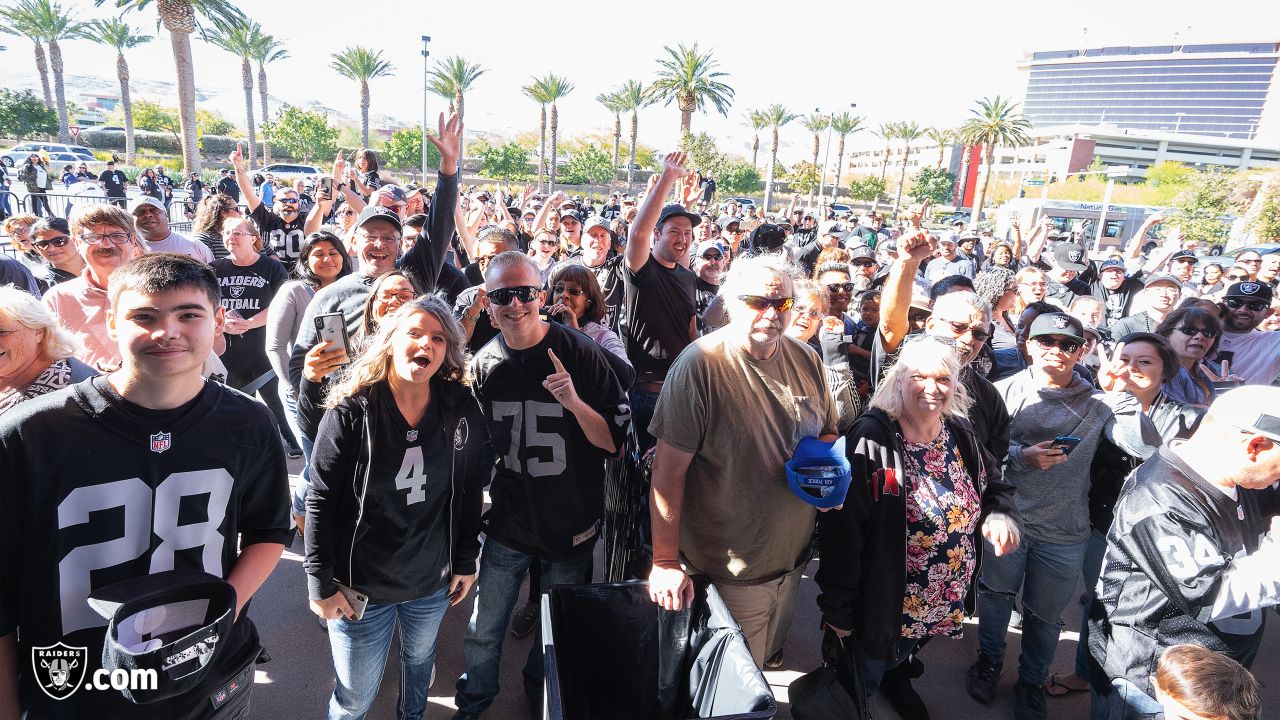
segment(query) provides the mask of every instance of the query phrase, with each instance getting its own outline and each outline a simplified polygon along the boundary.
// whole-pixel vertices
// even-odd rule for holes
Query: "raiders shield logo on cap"
[[[150,447],[152,452],[159,454],[169,449],[171,445],[171,433],[163,432],[159,432],[150,436]]]
[[[1239,285],[1239,291],[1244,294],[1249,295],[1257,294],[1261,288],[1260,284],[1253,282],[1244,282]]]
[[[1060,329],[1064,329],[1068,327],[1069,321],[1067,317],[1063,316],[1058,316],[1053,318],[1053,321],[1056,328]]]
[[[1075,263],[1080,262],[1082,255],[1082,251],[1072,250],[1067,253],[1069,261]]]

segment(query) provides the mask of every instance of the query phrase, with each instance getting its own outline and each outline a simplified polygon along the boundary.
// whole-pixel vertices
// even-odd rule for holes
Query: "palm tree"
[[[37,0],[20,0],[13,8],[0,8],[0,15],[5,21],[0,27],[0,32],[26,38],[32,41],[34,45],[36,67],[41,80],[44,106],[48,109],[54,108],[49,77],[49,67],[44,45],[43,29],[41,19],[41,2]]]
[[[202,161],[199,153],[195,105],[195,83],[190,36],[200,26],[199,19],[228,23],[245,17],[229,0],[95,0],[95,6],[110,2],[117,8],[141,10],[154,6],[157,10],[160,24],[169,32],[177,81],[180,125],[185,173],[200,172]]]
[[[938,146],[938,154],[935,168],[941,169],[944,159],[946,147],[955,141],[956,135],[954,130],[943,128],[929,127],[924,131],[924,135]]]
[[[477,63],[472,63],[460,56],[451,56],[438,61],[429,74],[430,89],[436,94],[445,97],[449,103],[450,115],[457,114],[459,122],[463,121],[465,109],[465,94],[479,77],[488,70]]]
[[[648,91],[651,102],[663,101],[666,106],[676,101],[681,113],[681,136],[690,133],[692,112],[701,111],[710,103],[721,115],[726,115],[735,93],[734,89],[717,78],[728,77],[728,73],[714,70],[719,65],[710,52],[701,54],[696,42],[691,49],[680,43],[676,48],[664,47],[670,58],[657,60],[659,67],[658,78],[650,86]]]
[[[897,124],[896,138],[904,142],[904,156],[894,208],[895,216],[900,205],[905,185],[907,167],[911,151],[911,143],[924,136],[924,134],[917,122],[901,122]]]
[[[627,80],[619,88],[615,94],[623,112],[631,112],[629,159],[627,169],[627,176],[628,194],[632,188],[638,137],[638,110],[648,104],[644,87],[640,82],[633,80]]]
[[[547,140],[547,106],[550,102],[550,95],[546,78],[533,78],[531,83],[522,88],[522,93],[540,105],[540,133],[538,185],[541,185],[547,170],[546,156]]]
[[[974,116],[965,122],[960,129],[961,136],[966,145],[983,148],[983,163],[987,168],[975,199],[972,221],[975,225],[981,220],[981,214],[991,174],[995,151],[999,146],[1020,147],[1027,145],[1031,142],[1028,131],[1032,125],[1016,109],[1018,104],[997,95],[994,99],[984,98],[978,101],[978,107],[970,111]]]
[[[252,59],[257,63],[258,73],[257,81],[260,100],[260,110],[264,131],[264,136],[261,142],[264,166],[271,164],[270,146],[265,131],[269,119],[267,75],[265,69],[266,65],[283,59],[289,56],[288,51],[283,47],[283,43],[272,35],[264,33],[258,25],[254,22],[252,35],[253,43]]]
[[[117,50],[116,67],[120,87],[126,139],[125,160],[127,165],[135,165],[136,145],[130,90],[130,74],[124,51],[153,40],[152,36],[142,34],[120,19],[112,18],[105,20],[94,20],[83,31],[84,37],[94,42],[112,47]]]
[[[625,111],[618,91],[611,93],[601,93],[595,99],[615,116],[613,151],[612,160],[615,176],[619,158],[621,131],[621,113]]]
[[[749,110],[746,115],[747,124],[753,131],[752,158],[752,166],[758,168],[758,153],[760,141],[759,132],[769,127],[768,119],[764,111],[758,110]]]
[[[548,182],[548,189],[553,191],[556,180],[557,166],[558,122],[558,113],[556,101],[570,93],[574,89],[574,85],[565,78],[551,74],[547,74],[546,79],[550,110],[549,128],[550,142],[550,160]]]
[[[896,123],[892,122],[888,122],[878,125],[880,126],[872,133],[885,141],[885,145],[881,163],[880,180],[882,184],[884,183],[888,164],[892,140],[896,137]]]
[[[331,67],[345,77],[359,82],[360,88],[361,130],[362,146],[369,147],[369,109],[370,103],[369,80],[394,74],[394,69],[391,63],[383,58],[381,50],[376,51],[360,46],[348,47],[343,52],[332,54],[333,61]]]
[[[802,119],[802,124],[807,130],[813,134],[812,157],[812,164],[816,169],[818,166],[818,159],[821,142],[821,133],[829,127],[830,123],[830,116],[820,114],[816,112],[807,116]],[[817,189],[811,191],[810,196],[811,200]],[[823,167],[819,172],[826,171]]]
[[[261,34],[261,27],[258,23],[245,19],[241,19],[226,23],[217,22],[215,29],[205,34],[206,41],[227,52],[240,58],[241,62],[242,85],[244,96],[248,142],[246,161],[251,170],[256,156],[255,150],[256,140],[253,100],[254,79],[251,61],[256,40],[254,33]]]
[[[782,104],[774,104],[762,111],[767,121],[767,127],[771,128],[772,136],[770,159],[767,171],[764,204],[764,208],[767,213],[770,205],[774,175],[774,169],[776,165],[779,146],[779,129],[801,116],[791,113]]]
[[[43,41],[48,44],[49,66],[53,81],[54,102],[58,117],[58,140],[65,143],[71,141],[68,108],[65,94],[64,71],[62,55],[59,40],[80,39],[85,24],[75,18],[75,10],[64,10],[60,2],[52,0],[23,0],[17,6],[0,10],[6,20],[15,25],[24,28],[31,38],[37,42]],[[37,63],[39,66],[39,55],[43,52],[37,49]]]
[[[842,171],[842,162],[846,139],[848,135],[862,130],[862,123],[863,119],[845,112],[833,116],[831,122],[832,130],[839,136],[836,173],[833,194],[833,199],[838,193]]]

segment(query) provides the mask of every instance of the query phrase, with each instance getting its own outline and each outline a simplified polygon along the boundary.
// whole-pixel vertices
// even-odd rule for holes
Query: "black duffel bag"
[[[798,678],[790,684],[788,693],[791,716],[796,720],[870,720],[871,716],[866,695],[856,661],[856,653],[852,648],[853,638],[842,639],[831,630],[826,629],[822,641],[822,667]]]

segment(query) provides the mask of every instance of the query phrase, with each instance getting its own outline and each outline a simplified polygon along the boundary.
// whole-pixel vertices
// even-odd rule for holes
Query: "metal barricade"
[[[5,217],[26,212],[26,205],[25,196],[21,196],[9,190],[0,190],[0,214]]]

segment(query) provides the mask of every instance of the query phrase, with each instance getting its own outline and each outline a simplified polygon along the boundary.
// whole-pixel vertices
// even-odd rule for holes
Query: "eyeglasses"
[[[537,241],[539,245],[548,246],[555,246],[559,244],[558,240],[552,239],[541,239]]]
[[[798,317],[807,317],[813,319],[821,318],[823,315],[822,311],[817,308],[805,306],[799,306],[794,309],[794,311]]]
[[[1194,337],[1198,334],[1203,335],[1204,338],[1211,340],[1218,337],[1222,331],[1208,328],[1198,328],[1187,325],[1182,325],[1177,328],[1178,331],[1189,337]]]
[[[970,333],[973,339],[977,342],[983,342],[991,335],[985,328],[978,326],[972,326],[966,323],[937,318],[938,321],[948,324],[957,336],[963,336],[966,332]]]
[[[90,245],[97,245],[106,242],[117,245],[123,245],[130,242],[130,237],[128,233],[122,232],[112,232],[114,233],[101,234],[85,233],[80,236],[81,241]]]
[[[541,288],[534,286],[516,286],[514,287],[497,289],[488,291],[487,296],[492,303],[501,306],[509,305],[513,300],[518,298],[521,302],[527,304],[532,302],[541,291]]]
[[[1047,288],[1047,282],[1021,282],[1017,284],[1022,287],[1043,288]]]
[[[363,238],[370,243],[380,243],[388,245],[398,245],[401,241],[401,237],[397,235],[396,236],[386,235],[374,235],[366,234],[358,231],[357,235]]]
[[[253,231],[247,230],[237,230],[229,233],[230,236],[245,236],[254,237],[256,240],[257,235]]]
[[[1266,310],[1270,307],[1268,303],[1261,301],[1246,301],[1236,298],[1228,298],[1223,302],[1227,307],[1233,310],[1239,309],[1246,306],[1250,311],[1259,312]]]
[[[30,244],[35,248],[39,250],[44,250],[51,246],[60,248],[66,246],[69,241],[69,237],[64,235],[44,240],[34,241]]]
[[[718,261],[723,258],[723,254],[717,250],[709,250],[701,254],[701,259],[712,261]]]
[[[1048,349],[1056,347],[1066,354],[1073,354],[1081,347],[1081,343],[1075,340],[1063,338],[1057,338],[1042,336],[1033,339],[1041,348]]]
[[[855,287],[853,282],[847,282],[845,283],[839,283],[829,284],[826,286],[829,292],[834,293],[851,293]]]
[[[567,294],[572,297],[579,297],[583,295],[585,291],[581,288],[577,287],[568,287],[558,284],[553,287],[553,294],[558,295],[563,294]]]
[[[758,312],[762,312],[768,308],[772,307],[778,312],[785,312],[791,309],[794,303],[794,298],[790,297],[778,298],[772,298],[755,295],[740,295],[739,299],[751,309]]]
[[[378,292],[378,299],[385,302],[389,302],[397,299],[403,302],[409,302],[413,300],[415,296],[414,292],[410,290],[405,290],[397,291],[387,290]]]

